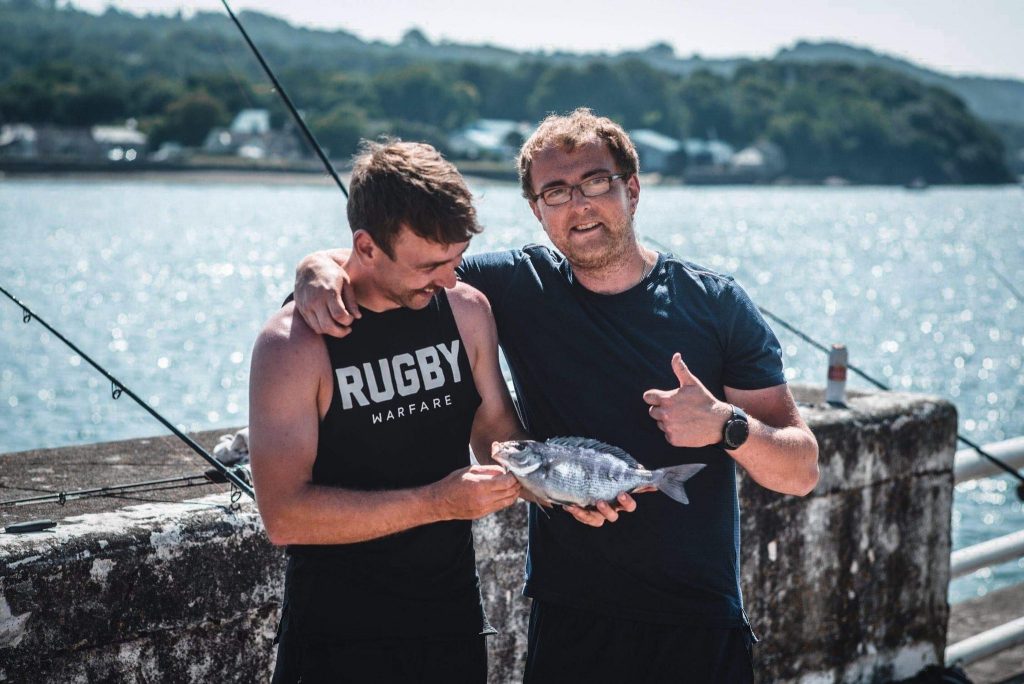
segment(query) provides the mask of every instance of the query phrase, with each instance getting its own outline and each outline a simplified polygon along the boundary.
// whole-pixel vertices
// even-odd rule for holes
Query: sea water
[[[937,188],[918,193],[896,188],[696,188],[643,186],[636,224],[641,235],[687,259],[735,276],[758,303],[825,344],[845,343],[852,361],[895,389],[944,396],[958,406],[961,433],[980,443],[1024,435],[1024,301],[1024,192],[1019,188]],[[343,197],[334,187],[251,183],[62,180],[0,181],[0,283],[173,422],[187,431],[232,427],[246,424],[249,353],[259,328],[291,290],[296,260],[311,250],[350,244]],[[24,325],[20,308],[0,297],[0,453],[159,434],[165,430],[129,399],[112,400],[110,383],[39,324]],[[1024,512],[1007,477],[958,485],[953,520],[955,549],[1024,528]],[[470,253],[547,242],[540,226],[513,185],[473,184],[484,233],[473,240]],[[780,326],[774,326],[783,346],[789,381],[824,385],[826,356]],[[953,582],[950,596],[955,602],[1024,579],[1024,561],[1013,561]],[[850,389],[871,388],[851,374]]]

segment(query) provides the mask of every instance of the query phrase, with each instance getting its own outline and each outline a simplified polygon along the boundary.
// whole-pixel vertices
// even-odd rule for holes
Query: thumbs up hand
[[[679,387],[668,390],[651,389],[644,393],[643,399],[650,407],[648,413],[665,435],[667,442],[678,447],[701,447],[721,441],[723,426],[732,414],[731,406],[720,401],[706,389],[697,377],[692,374],[682,359],[680,353],[675,353],[671,361],[673,370],[679,382]]]

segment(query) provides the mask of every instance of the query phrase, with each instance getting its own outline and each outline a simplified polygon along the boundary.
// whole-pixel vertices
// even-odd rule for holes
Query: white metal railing
[[[957,643],[947,647],[945,655],[946,664],[951,665],[958,662],[963,665],[978,661],[1024,642],[1024,616],[992,629],[967,638]]]
[[[990,630],[974,635],[947,647],[945,654],[945,664],[950,665],[957,663],[966,665],[986,658],[1024,642],[1024,615]],[[1018,558],[1024,557],[1024,529],[1013,533],[953,552],[950,561],[951,579],[962,576],[983,568]],[[990,476],[1002,474],[1003,470],[971,449],[956,452],[954,471],[955,482],[959,483]],[[1015,469],[1024,468],[1024,436],[983,446],[984,450]]]
[[[951,579],[963,576],[982,568],[1019,558],[1024,557],[1024,529],[1013,533],[953,552],[951,556]]]
[[[980,455],[973,449],[964,449],[956,453],[954,466],[955,480],[957,484],[982,477],[1002,474],[1004,471]],[[1019,437],[985,445],[983,447],[986,452],[1017,469],[1024,468],[1024,437]]]

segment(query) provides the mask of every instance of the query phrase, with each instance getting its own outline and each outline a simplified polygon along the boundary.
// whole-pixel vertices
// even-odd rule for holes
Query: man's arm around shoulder
[[[346,544],[381,537],[424,524],[450,519],[474,519],[511,504],[519,491],[515,481],[501,476],[501,469],[476,467],[457,470],[438,482],[418,488],[380,491],[358,491],[312,484],[312,467],[316,458],[319,424],[329,405],[333,388],[332,371],[324,342],[294,313],[294,305],[288,305],[274,315],[259,335],[253,352],[250,379],[250,453],[258,506],[271,541],[276,544]],[[352,454],[351,458],[369,458],[370,454]]]

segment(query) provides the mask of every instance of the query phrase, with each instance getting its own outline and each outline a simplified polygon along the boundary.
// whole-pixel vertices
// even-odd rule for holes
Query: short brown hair
[[[521,148],[517,161],[519,176],[524,197],[532,200],[534,196],[531,173],[534,155],[547,148],[554,147],[572,151],[578,146],[597,140],[603,141],[611,152],[620,173],[633,175],[639,172],[639,159],[634,145],[622,127],[608,118],[595,115],[589,108],[581,107],[566,115],[548,115]]]
[[[393,243],[403,223],[419,237],[443,244],[464,242],[482,230],[477,221],[471,194],[458,170],[429,144],[387,140],[380,142],[364,141],[354,159],[347,208],[348,221],[353,232],[364,229],[389,257],[393,257]]]

